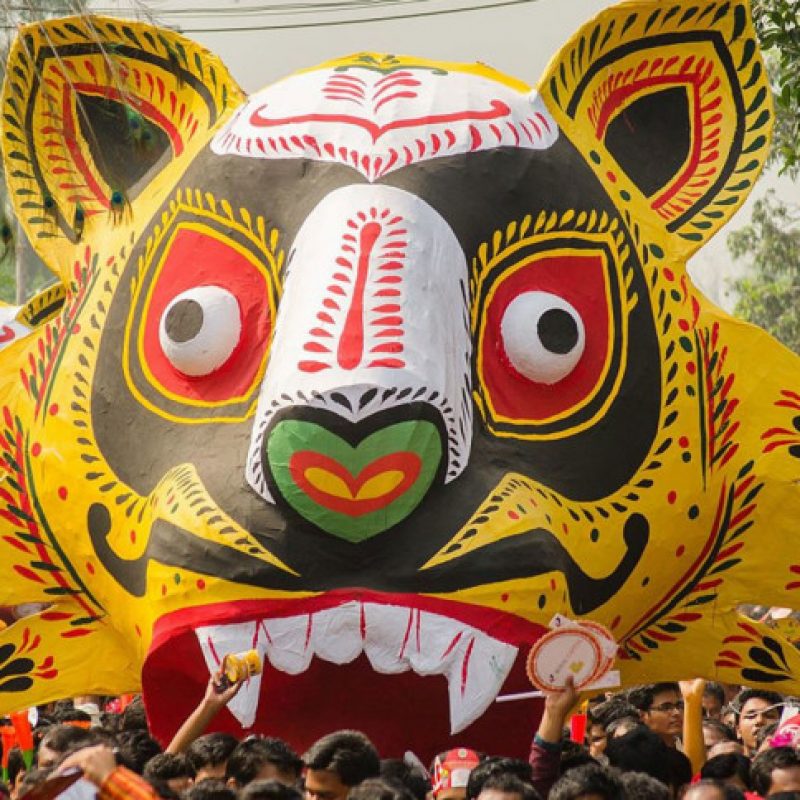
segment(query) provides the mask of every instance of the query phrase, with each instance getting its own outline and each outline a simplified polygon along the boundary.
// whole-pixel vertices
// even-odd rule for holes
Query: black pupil
[[[566,354],[573,350],[578,342],[579,333],[577,323],[571,314],[564,309],[554,308],[546,311],[540,316],[537,327],[538,335],[543,346],[549,351],[555,354]]]
[[[202,306],[196,300],[186,299],[179,301],[172,306],[166,316],[165,327],[168,336],[174,343],[181,343],[189,341],[196,337],[202,327],[204,318]]]

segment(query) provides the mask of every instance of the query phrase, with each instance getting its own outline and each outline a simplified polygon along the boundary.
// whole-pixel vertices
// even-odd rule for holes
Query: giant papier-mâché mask
[[[295,74],[246,99],[216,57],[173,32],[108,18],[75,18],[27,26],[11,52],[2,104],[4,161],[16,214],[60,284],[18,311],[6,311],[0,397],[0,601],[10,625],[0,633],[0,711],[76,693],[143,690],[153,730],[166,738],[195,706],[222,654],[257,647],[268,664],[219,717],[220,726],[283,735],[299,749],[335,727],[361,727],[387,753],[444,749],[450,738],[495,752],[524,753],[536,714],[533,701],[497,705],[496,694],[525,690],[524,657],[555,612],[606,623],[620,642],[619,665],[626,683],[697,676],[797,692],[800,657],[786,641],[735,613],[740,601],[796,606],[800,574],[795,532],[800,513],[800,362],[768,336],[714,309],[689,282],[684,263],[732,214],[749,192],[767,153],[771,123],[770,93],[745,1],[623,3],[585,25],[554,59],[536,90],[486,67],[363,53]]]

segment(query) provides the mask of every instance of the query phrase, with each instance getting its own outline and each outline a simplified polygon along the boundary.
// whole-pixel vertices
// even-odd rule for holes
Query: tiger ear
[[[580,150],[619,207],[641,223],[662,229],[661,238],[673,255],[689,256],[714,234],[745,200],[767,157],[773,118],[770,90],[746,2],[684,0],[623,3],[604,12],[578,31],[551,63],[538,89],[567,137]]]
[[[13,208],[38,254],[66,283],[72,266],[89,241],[96,245],[112,236],[119,241],[127,240],[135,221],[149,216],[161,202],[153,200],[170,188],[229,112],[243,100],[243,94],[219,60],[196,44],[175,33],[149,25],[100,17],[78,17],[34,23],[21,30],[10,52],[2,98],[3,129],[2,152]]]

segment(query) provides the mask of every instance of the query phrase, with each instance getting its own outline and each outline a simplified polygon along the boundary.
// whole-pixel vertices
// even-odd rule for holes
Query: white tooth
[[[361,602],[351,601],[339,606],[314,613],[311,637],[311,647],[315,655],[324,660],[337,664],[349,663],[359,656],[363,648],[363,642],[361,630]]]
[[[448,667],[456,657],[465,635],[471,629],[454,620],[440,615],[422,611],[417,611],[410,635],[406,655],[414,671],[420,675],[444,674],[448,672]]]
[[[313,629],[311,614],[302,614],[293,616],[262,620],[259,624],[259,642],[265,647],[268,658],[275,668],[290,674],[299,674],[306,670],[314,653],[310,642]]]
[[[410,668],[407,650],[411,645],[411,639],[417,612],[406,607],[368,603],[364,603],[364,610],[366,627],[365,632],[364,650],[371,665],[376,672],[384,674],[394,674],[406,671]]]
[[[256,648],[257,631],[256,630],[257,622],[247,622],[227,625],[219,625],[197,628],[195,632],[210,674],[218,670],[225,655],[247,651]],[[258,704],[261,681],[261,673],[248,679],[233,699],[229,701],[227,708],[245,729],[251,727],[255,720]],[[263,648],[258,648],[261,652],[263,656]]]
[[[459,733],[481,716],[497,695],[506,679],[517,656],[518,648],[494,639],[474,629],[466,629],[457,646],[457,656],[450,661],[447,674],[449,695],[451,734]]]

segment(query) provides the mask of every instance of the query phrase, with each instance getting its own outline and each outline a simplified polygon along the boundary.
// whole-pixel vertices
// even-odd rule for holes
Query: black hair
[[[626,733],[639,727],[646,727],[639,716],[632,716],[623,716],[615,719],[607,724],[606,731],[608,737],[612,738],[618,736],[617,731],[624,727],[629,727],[629,729]]]
[[[27,769],[27,767],[21,749],[17,746],[10,748],[8,755],[7,774],[10,786],[14,785],[19,774]]]
[[[641,712],[645,712],[649,711],[653,704],[656,695],[663,692],[674,692],[680,695],[680,688],[678,683],[674,682],[659,682],[661,683],[647,684],[635,687],[629,691],[627,696],[629,703]]]
[[[667,746],[660,737],[644,726],[640,726],[620,737],[613,738],[609,741],[605,752],[610,764],[623,771],[636,771],[645,773],[669,786],[678,787],[691,780],[691,767],[687,757],[675,749]]]
[[[96,739],[95,734],[90,730],[66,724],[57,724],[48,728],[41,740],[39,747],[46,747],[51,750],[60,755],[80,743],[91,744],[95,743]]]
[[[376,749],[364,734],[356,731],[342,730],[324,736],[315,743],[304,756],[306,767],[313,770],[328,770],[337,774],[342,784],[351,787],[370,777],[375,777],[379,774],[380,762]]]
[[[186,751],[187,759],[196,773],[205,767],[221,765],[225,763],[239,743],[236,737],[228,733],[217,732],[202,735],[190,744]]]
[[[752,787],[755,792],[763,797],[767,797],[772,783],[772,771],[779,769],[783,769],[800,766],[800,757],[792,747],[777,747],[765,751],[757,755],[754,759],[751,766],[751,775]]]
[[[141,776],[148,761],[162,752],[160,744],[148,734],[146,730],[135,729],[131,730],[123,730],[117,738],[117,759],[119,763]]]
[[[684,797],[691,799],[691,794],[697,789],[713,788],[718,790],[722,800],[745,800],[745,794],[736,786],[713,780],[705,779],[692,784],[687,790]]]
[[[379,777],[365,779],[350,789],[347,796],[348,800],[411,800],[411,795],[405,787],[401,784],[385,780]]]
[[[710,758],[703,766],[700,771],[700,778],[724,781],[737,776],[749,790],[751,787],[751,767],[750,760],[742,754],[736,753],[725,753]]]
[[[223,781],[212,779],[207,779],[195,784],[184,792],[182,796],[184,800],[237,800],[237,792],[226,785]]]
[[[744,705],[751,699],[761,699],[773,706],[782,704],[785,701],[782,695],[775,691],[760,689],[749,688],[741,690],[732,703],[732,706],[738,723]]]
[[[600,725],[605,729],[613,722],[619,719],[630,718],[638,719],[638,709],[633,705],[622,695],[617,695],[605,701],[589,707],[587,712],[590,723]]]
[[[697,789],[713,788],[718,790],[722,800],[745,800],[745,795],[738,787],[715,780],[704,779],[692,784],[683,797],[691,799],[691,794]]]
[[[725,741],[736,741],[736,737],[735,733],[731,727],[716,719],[709,719],[707,718],[702,720],[702,727],[714,730],[721,734]]]
[[[242,787],[254,780],[265,765],[272,765],[283,775],[292,780],[299,778],[302,767],[302,762],[298,755],[282,740],[271,737],[258,738],[252,737],[238,744],[228,758],[226,766],[226,778],[234,780],[238,787]]]
[[[153,787],[160,800],[181,800],[181,795],[170,787],[169,784],[164,781],[157,779],[149,779],[145,778],[148,784]]]
[[[151,758],[144,767],[142,775],[147,781],[160,781],[165,782],[169,780],[188,777],[194,777],[195,772],[185,754],[167,753],[160,753]]]
[[[491,776],[484,781],[481,792],[487,790],[494,790],[507,794],[516,794],[522,800],[541,800],[541,797],[531,783],[521,780],[517,775],[510,773],[502,773]]]
[[[626,796],[622,782],[618,772],[595,764],[589,764],[572,769],[555,783],[548,796],[548,800],[576,800],[587,794],[597,795],[605,800],[625,800]]]
[[[431,784],[427,774],[423,772],[421,768],[400,759],[382,759],[380,763],[380,777],[391,783],[402,785],[411,795],[416,800],[424,800],[431,789]]]
[[[710,681],[706,683],[703,692],[703,696],[710,696],[717,700],[721,707],[725,705],[725,692],[723,687],[720,683]]]
[[[532,768],[529,762],[520,759],[505,757],[489,757],[480,762],[469,774],[466,789],[466,800],[476,800],[482,789],[485,782],[491,778],[505,774],[512,774],[525,783],[532,783]]]
[[[122,713],[122,720],[121,727],[122,731],[142,730],[149,732],[145,709],[141,695],[137,695],[128,705]]]
[[[70,705],[55,710],[52,715],[55,723],[60,724],[72,722],[88,723],[91,724],[92,720],[91,715],[84,711],[76,708]]]
[[[641,772],[625,772],[621,774],[621,779],[627,796],[636,800],[671,800],[671,795],[670,790],[665,784],[653,777]]]
[[[590,755],[588,748],[584,745],[567,739],[562,744],[559,766],[559,775],[563,775],[568,771],[577,767],[589,764],[595,764],[600,763]]]
[[[240,791],[238,795],[238,800],[303,800],[303,796],[299,790],[293,786],[289,786],[276,780],[259,780],[251,782]]]

